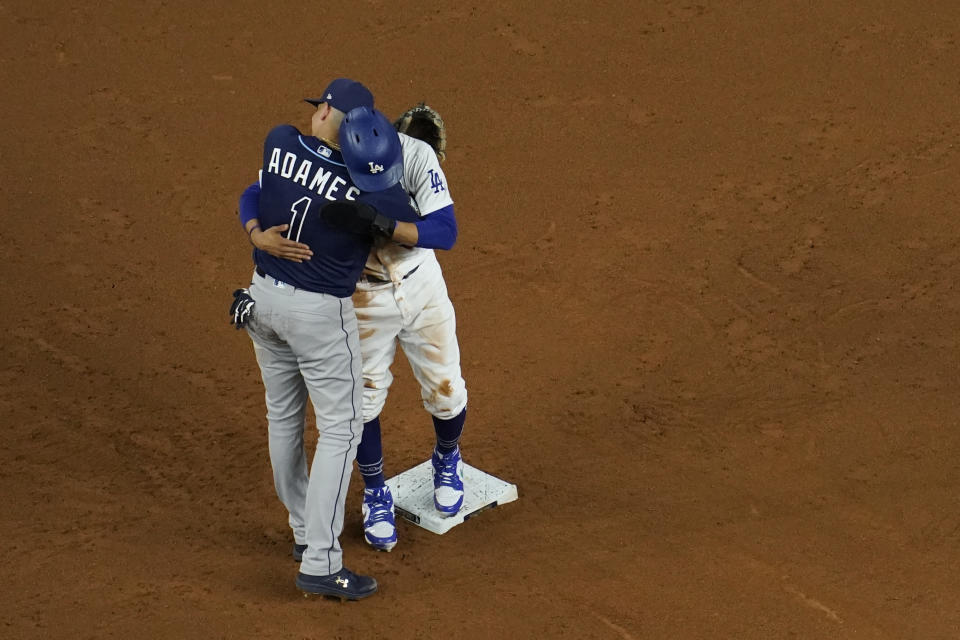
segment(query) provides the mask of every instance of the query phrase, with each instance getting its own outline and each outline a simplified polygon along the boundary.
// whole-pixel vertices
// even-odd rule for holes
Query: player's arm
[[[457,227],[452,203],[442,205],[428,215],[422,216],[410,203],[410,197],[398,183],[386,190],[375,192],[361,192],[357,199],[375,208],[376,212],[396,221],[391,239],[398,244],[435,249],[450,249],[456,241]]]
[[[258,181],[250,185],[242,194],[239,203],[238,216],[253,245],[273,256],[297,262],[302,262],[310,259],[313,254],[308,245],[287,239],[282,234],[290,226],[286,224],[279,225],[263,230],[259,224],[259,206],[260,186]]]
[[[431,213],[416,223],[398,222],[392,238],[397,243],[432,249],[448,250],[453,247],[457,239],[458,231],[453,205],[452,204]]]
[[[415,223],[403,222],[397,222],[394,232],[391,238],[394,242],[412,246],[416,246],[419,239],[419,231]]]
[[[457,239],[458,229],[453,207],[453,201],[449,193],[446,178],[434,149],[424,141],[404,136],[401,140],[407,142],[404,151],[404,181],[419,210],[424,213],[422,219],[414,223],[416,231],[398,226],[398,231],[393,238],[396,242],[426,248],[448,250],[453,247]]]
[[[390,240],[400,244],[445,249],[452,247],[456,237],[456,226],[452,205],[430,215],[435,220],[429,225],[426,219],[416,223],[398,221],[382,212],[371,202],[359,201],[336,201],[328,203],[321,209],[321,217],[331,227],[352,233],[369,236],[376,240]]]

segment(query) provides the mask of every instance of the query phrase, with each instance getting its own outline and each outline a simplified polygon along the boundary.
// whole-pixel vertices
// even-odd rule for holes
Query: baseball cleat
[[[433,453],[432,460],[435,508],[442,514],[446,516],[455,515],[463,505],[464,494],[463,479],[463,466],[459,446],[453,452],[442,455],[435,449]]]
[[[374,594],[378,588],[377,582],[374,578],[355,574],[344,567],[339,572],[326,576],[317,576],[299,573],[296,578],[296,586],[306,594],[326,596],[338,598],[342,601],[347,600],[359,600]]]
[[[303,555],[307,548],[307,544],[296,544],[296,542],[293,546],[292,553],[293,559],[297,562],[301,562]]]
[[[364,535],[366,542],[376,549],[389,552],[397,543],[397,535],[392,494],[388,486],[372,489],[368,488],[364,490],[362,508]]]

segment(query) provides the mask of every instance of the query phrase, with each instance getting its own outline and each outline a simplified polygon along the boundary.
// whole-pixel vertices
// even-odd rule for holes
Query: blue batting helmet
[[[344,118],[339,128],[339,139],[344,160],[351,178],[355,185],[363,191],[382,191],[398,183],[403,174],[403,159],[400,139],[394,127],[384,114],[378,110],[361,105],[349,111]]]

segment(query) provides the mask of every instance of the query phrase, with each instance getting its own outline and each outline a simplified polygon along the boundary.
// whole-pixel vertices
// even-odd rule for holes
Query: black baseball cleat
[[[298,544],[294,543],[292,553],[293,559],[297,562],[301,562],[303,555],[307,548],[307,544]]]
[[[378,589],[377,581],[372,577],[358,575],[343,567],[339,572],[325,576],[317,576],[298,573],[296,580],[296,586],[306,594],[310,594],[334,597],[342,600],[358,600],[373,595]]]

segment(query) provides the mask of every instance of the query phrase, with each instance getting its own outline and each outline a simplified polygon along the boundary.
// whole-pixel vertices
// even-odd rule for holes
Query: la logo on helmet
[[[368,162],[370,169],[370,174],[375,174],[384,171],[384,166],[379,164],[375,164],[374,162]]]

